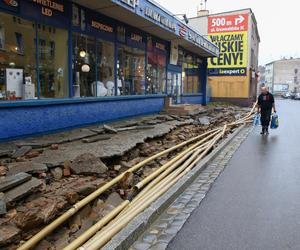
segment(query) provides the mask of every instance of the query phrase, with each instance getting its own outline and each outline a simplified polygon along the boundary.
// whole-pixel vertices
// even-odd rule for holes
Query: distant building
[[[275,94],[281,94],[287,92],[300,92],[300,58],[292,59],[284,59],[272,62],[266,65],[266,82],[267,86],[270,86],[270,90]]]
[[[227,101],[247,105],[253,102],[256,98],[257,94],[258,72],[258,58],[260,38],[255,16],[251,9],[238,10],[215,14],[211,14],[206,10],[198,11],[198,16],[190,19],[189,24],[196,30],[207,37],[220,48],[220,56],[217,58],[208,58],[208,81],[211,92],[211,97],[213,101]]]

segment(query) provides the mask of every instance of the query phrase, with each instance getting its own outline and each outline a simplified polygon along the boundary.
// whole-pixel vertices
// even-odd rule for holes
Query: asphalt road
[[[273,250],[300,249],[300,101],[278,100],[277,104],[280,126],[277,130],[271,130],[269,136],[261,137],[259,128],[254,130],[236,153],[225,170],[216,181],[207,196],[191,216],[182,229],[167,248],[173,250],[197,249],[210,250]]]

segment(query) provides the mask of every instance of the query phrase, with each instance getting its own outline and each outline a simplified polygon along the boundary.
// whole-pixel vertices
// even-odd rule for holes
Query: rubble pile
[[[192,115],[172,115],[164,114],[123,121],[118,124],[113,124],[82,129],[78,131],[49,136],[38,139],[14,142],[6,147],[0,145],[0,249],[15,249],[21,241],[29,238],[52,220],[111,179],[150,156],[196,136],[210,129],[233,121],[249,110],[236,107],[221,106],[207,108]],[[92,203],[83,209],[66,224],[61,227],[54,233],[38,245],[35,249],[61,249],[92,225],[112,210],[131,194],[131,188],[142,179],[149,175],[177,153],[173,152],[150,163],[135,173],[126,173],[120,183],[102,195]],[[129,150],[119,153],[119,156],[109,157],[100,157],[88,151],[78,155],[73,159],[66,159],[58,164],[51,164],[43,161],[43,154],[57,154],[61,148],[71,150],[74,142],[91,147],[105,145],[107,151],[113,150],[114,145],[106,144],[112,137],[116,141],[121,136],[134,137],[138,131],[148,131],[147,137],[143,143],[138,143]],[[181,124],[174,126],[172,130],[158,136],[149,136],[150,131],[154,131],[159,127],[175,121]],[[117,143],[126,144],[123,139]]]

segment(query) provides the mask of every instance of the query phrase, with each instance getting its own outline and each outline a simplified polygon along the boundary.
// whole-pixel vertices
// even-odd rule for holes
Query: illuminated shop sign
[[[145,10],[145,16],[146,16],[155,21],[158,22],[165,27],[173,31],[177,30],[176,29],[176,27],[175,23],[171,21],[171,20],[157,12],[152,9],[148,7],[146,7]]]
[[[18,1],[14,0],[3,0],[4,3],[9,6],[14,7],[18,7],[19,3],[18,5]]]
[[[131,35],[130,39],[133,41],[141,43],[143,42],[143,37],[140,35],[133,33],[131,33]]]
[[[113,27],[106,25],[96,21],[92,20],[91,25],[93,28],[103,31],[107,32],[112,33],[114,32]]]
[[[125,4],[130,7],[134,9],[139,5],[139,0],[119,0],[120,2]]]
[[[41,13],[46,16],[52,17],[53,15],[53,11],[57,11],[63,13],[65,12],[65,9],[64,4],[55,1],[49,0],[32,0],[32,2],[41,6]]]

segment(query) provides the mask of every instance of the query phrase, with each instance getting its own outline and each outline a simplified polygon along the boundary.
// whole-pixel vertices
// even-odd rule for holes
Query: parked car
[[[295,99],[296,100],[300,100],[300,93],[296,93],[294,100]]]
[[[288,99],[291,98],[291,94],[289,92],[285,92],[287,93],[282,94],[282,98]]]

